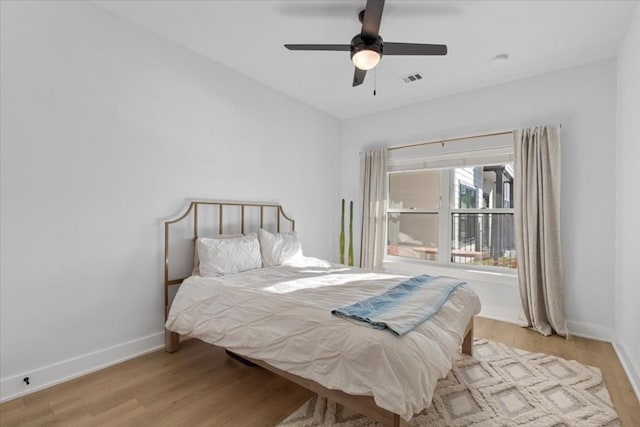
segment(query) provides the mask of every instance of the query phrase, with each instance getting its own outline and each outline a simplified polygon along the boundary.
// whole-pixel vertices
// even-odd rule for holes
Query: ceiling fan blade
[[[355,67],[355,70],[353,80],[353,87],[361,85],[364,81],[366,74],[366,70],[358,69],[360,68]]]
[[[361,33],[368,35],[374,38],[378,37],[384,5],[385,0],[367,0],[364,16],[362,20],[362,28]]]
[[[446,45],[436,44],[401,43],[388,42],[384,42],[383,49],[384,56],[389,55],[446,55],[448,51]]]
[[[283,46],[290,50],[318,51],[350,51],[351,47],[350,45],[338,44],[286,44]]]

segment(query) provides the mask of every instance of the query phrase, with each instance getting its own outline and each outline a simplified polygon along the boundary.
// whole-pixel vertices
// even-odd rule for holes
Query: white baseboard
[[[640,366],[634,366],[628,352],[626,351],[626,347],[621,343],[613,340],[612,344],[614,349],[617,354],[620,361],[625,371],[635,393],[639,403],[640,403]]]
[[[613,338],[614,334],[612,329],[588,323],[567,320],[567,327],[570,336],[571,335],[608,342],[613,342]],[[491,306],[484,304],[479,316],[491,319],[515,324],[521,326],[526,326],[526,322],[520,311],[508,309],[508,308],[496,306]]]
[[[483,304],[479,316],[491,319],[515,324],[521,326],[525,326],[526,324],[520,310],[512,310],[504,307],[494,306]]]
[[[568,320],[566,320],[567,328],[570,335],[603,341],[609,342],[613,341],[614,332],[613,329],[593,324]]]
[[[72,379],[142,355],[162,348],[164,344],[164,332],[162,332],[93,352],[29,371],[18,375],[0,379],[0,402],[4,402]],[[30,385],[26,384],[23,379],[28,376]]]

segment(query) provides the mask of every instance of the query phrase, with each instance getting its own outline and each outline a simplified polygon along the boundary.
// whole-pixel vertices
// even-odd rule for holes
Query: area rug
[[[549,427],[572,426],[581,427],[621,426],[599,369],[546,354],[528,352],[483,339],[476,339],[474,343],[474,358],[462,354],[446,378],[439,381],[434,396],[432,405],[411,420],[409,427],[425,426],[444,427],[467,426],[532,426]],[[315,396],[277,426],[281,427],[382,427],[382,425],[324,398]]]

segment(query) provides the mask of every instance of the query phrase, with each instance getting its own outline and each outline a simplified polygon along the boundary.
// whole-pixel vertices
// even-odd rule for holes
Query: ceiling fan
[[[359,19],[362,24],[361,32],[353,37],[350,44],[284,44],[286,48],[290,50],[317,51],[350,51],[352,60],[355,66],[353,81],[354,87],[363,83],[367,71],[375,67],[380,61],[383,55],[447,55],[447,46],[439,44],[428,44],[384,42],[380,36],[379,31],[385,0],[367,0],[366,8],[359,13]]]

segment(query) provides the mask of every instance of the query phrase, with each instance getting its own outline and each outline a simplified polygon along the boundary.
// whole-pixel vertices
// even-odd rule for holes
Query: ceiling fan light
[[[362,70],[369,70],[373,68],[380,62],[381,56],[378,52],[368,49],[363,49],[354,53],[352,57],[352,61],[356,67]]]

